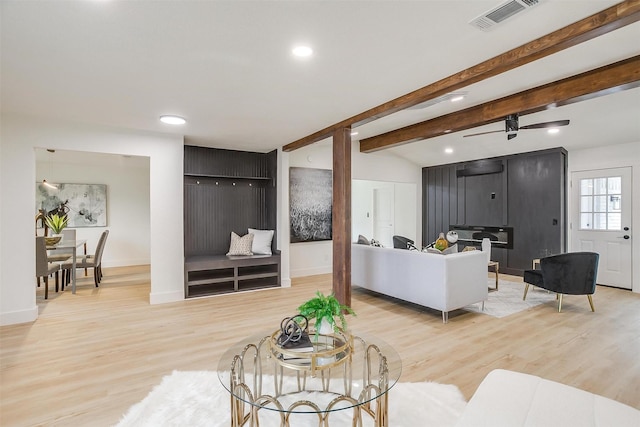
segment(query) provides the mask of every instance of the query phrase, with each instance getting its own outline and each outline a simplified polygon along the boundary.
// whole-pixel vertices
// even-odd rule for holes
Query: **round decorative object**
[[[451,244],[453,244],[457,242],[458,240],[458,234],[456,231],[452,230],[451,230],[447,233],[446,238],[446,240]]]
[[[293,344],[301,341],[305,335],[308,335],[308,319],[304,316],[299,314],[294,316],[285,318],[281,321],[280,330],[280,334],[277,341],[278,345],[283,346],[289,343]]]
[[[62,238],[62,236],[55,236],[51,237],[45,237],[45,242],[47,246],[52,246],[58,243]]]
[[[444,233],[440,232],[439,236],[434,245],[434,248],[440,251],[443,251],[448,248],[448,243],[444,236]]]

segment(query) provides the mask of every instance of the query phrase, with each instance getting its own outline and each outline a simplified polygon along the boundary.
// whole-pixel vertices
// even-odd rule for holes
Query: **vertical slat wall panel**
[[[231,231],[241,236],[246,234],[248,228],[267,229],[276,230],[277,215],[275,174],[277,169],[277,152],[267,153],[250,153],[237,151],[185,146],[185,181],[184,198],[185,256],[204,255],[218,255],[228,253]],[[276,248],[275,239],[272,248]]]
[[[458,224],[458,183],[455,171],[455,167],[448,167],[447,170],[449,182],[449,215],[447,224],[450,225],[454,224]],[[447,226],[447,231],[449,228]]]
[[[423,244],[427,245],[435,240],[440,232],[446,232],[451,224],[494,226],[510,226],[514,228],[514,249],[495,248],[492,252],[492,259],[500,262],[500,271],[510,274],[522,274],[522,270],[530,267],[532,258],[537,258],[545,252],[566,252],[567,216],[566,204],[567,154],[563,148],[557,148],[479,161],[423,168]],[[500,160],[504,168],[503,172],[457,177],[456,170],[477,164],[486,164]],[[492,192],[496,192],[495,199],[489,199]]]
[[[456,224],[460,210],[458,183],[455,173],[455,166],[442,166],[438,167],[425,168],[423,171],[423,191],[424,195],[423,204],[423,229],[422,240],[424,246],[435,241],[440,232],[448,232],[450,224]]]

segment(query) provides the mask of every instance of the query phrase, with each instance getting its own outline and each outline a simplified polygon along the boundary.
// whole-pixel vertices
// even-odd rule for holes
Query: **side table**
[[[376,427],[388,427],[388,392],[399,379],[401,371],[401,361],[396,351],[382,340],[371,336],[349,336],[351,351],[337,348],[333,363],[317,364],[312,360],[308,365],[285,362],[278,357],[284,355],[278,350],[274,351],[271,331],[246,338],[227,350],[221,358],[218,367],[218,376],[223,386],[231,394],[231,427],[248,426],[252,427],[264,424],[263,417],[277,418],[281,427],[295,425],[295,420],[302,416],[311,416],[318,425],[328,427],[339,416],[338,412],[349,410],[350,425],[362,425],[364,415],[368,416]],[[343,338],[320,334],[320,338],[336,339],[343,343]],[[324,358],[328,350],[325,346],[319,349]]]
[[[488,266],[489,267],[493,267],[495,274],[495,290],[498,290],[499,284],[499,262],[495,261],[489,261]]]

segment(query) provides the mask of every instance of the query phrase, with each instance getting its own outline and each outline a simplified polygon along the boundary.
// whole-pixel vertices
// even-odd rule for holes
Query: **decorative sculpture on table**
[[[285,318],[281,321],[280,330],[277,340],[277,344],[281,347],[287,349],[298,349],[301,347],[308,347],[312,350],[312,348],[308,333],[308,319],[304,316],[299,314],[294,316]]]

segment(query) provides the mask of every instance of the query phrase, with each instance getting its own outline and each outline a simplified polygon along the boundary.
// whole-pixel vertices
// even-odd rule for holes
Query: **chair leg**
[[[37,287],[40,287],[41,285],[40,281],[40,277],[37,277]]]
[[[523,297],[523,301],[526,300],[527,292],[528,294],[529,285],[530,284],[526,283]]]
[[[587,295],[590,305],[592,312],[595,312],[594,304],[593,302],[592,295]]]
[[[58,292],[59,292],[59,271],[56,271],[55,274],[55,291]]]
[[[559,293],[561,294],[557,294],[558,300],[558,312],[561,312],[563,296],[563,294]]]
[[[45,294],[44,298],[45,300],[48,299],[48,278],[49,277],[45,276],[43,278],[45,290]]]
[[[94,267],[94,277],[95,287],[99,287],[99,273],[97,267]]]

